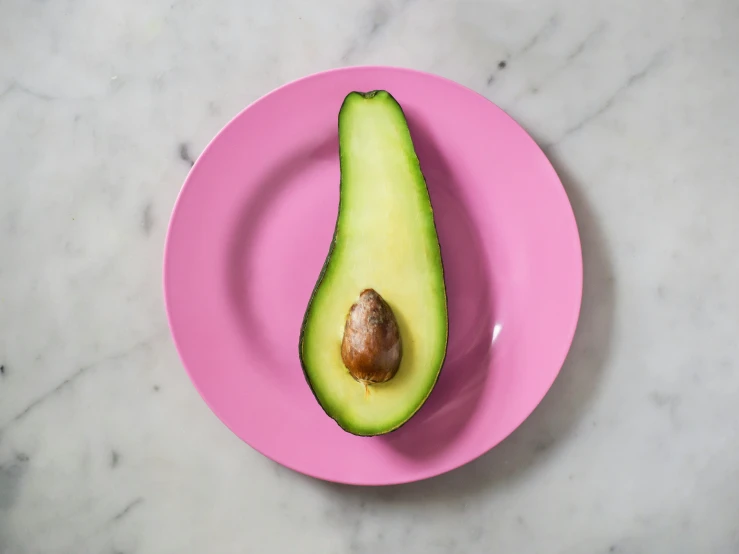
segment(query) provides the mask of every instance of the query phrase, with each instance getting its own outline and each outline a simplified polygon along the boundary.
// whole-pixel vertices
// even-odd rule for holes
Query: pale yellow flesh
[[[389,431],[406,421],[422,404],[432,389],[444,358],[447,336],[446,300],[439,247],[429,198],[402,112],[392,98],[366,98],[358,95],[345,103],[340,120],[342,184],[340,212],[334,248],[322,279],[314,295],[304,329],[301,356],[313,390],[326,411],[344,427],[358,434],[376,434]],[[352,378],[342,361],[340,351],[347,313],[362,291],[368,288],[376,290],[392,308],[399,325],[403,349],[401,364],[395,377],[386,383],[370,385],[368,389]]]

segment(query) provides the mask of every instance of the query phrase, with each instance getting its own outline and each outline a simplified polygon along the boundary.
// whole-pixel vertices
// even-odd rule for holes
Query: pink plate
[[[195,386],[215,414],[239,437],[268,457],[292,469],[322,479],[351,484],[374,485],[402,483],[438,475],[474,459],[504,439],[533,411],[553,382],[568,352],[578,319],[582,289],[582,263],[578,229],[566,193],[546,157],[527,133],[499,108],[475,92],[443,78],[411,70],[385,67],[351,67],[308,76],[271,92],[242,111],[211,142],[192,169],[179,196],[169,225],[164,266],[165,297],[170,326],[181,358]],[[447,358],[439,380],[427,403],[404,427],[383,437],[363,438],[344,433],[320,408],[304,379],[297,353],[301,320],[333,235],[339,197],[337,114],[347,92],[386,89],[403,105],[429,189],[440,239],[448,293],[450,330]]]

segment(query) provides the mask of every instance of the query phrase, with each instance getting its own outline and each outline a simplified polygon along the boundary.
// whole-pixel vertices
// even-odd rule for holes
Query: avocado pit
[[[346,322],[341,347],[342,361],[354,379],[365,385],[387,382],[395,376],[400,364],[402,353],[402,344],[397,321],[390,307],[378,292],[372,289],[363,290],[358,299],[350,308]]]

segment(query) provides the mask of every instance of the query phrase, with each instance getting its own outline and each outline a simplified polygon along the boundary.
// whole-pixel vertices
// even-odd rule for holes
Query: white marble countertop
[[[247,1],[135,0],[124,2],[80,0],[3,0],[0,11],[0,554],[320,553],[735,554],[739,551],[739,92],[739,3],[733,0],[651,2],[386,0]],[[439,73],[483,93],[513,115],[542,143],[566,184],[581,228],[585,260],[585,295],[581,323],[570,358],[545,402],[508,441],[464,468],[427,482],[385,489],[361,489],[321,483],[279,467],[247,447],[214,417],[189,383],[168,334],[162,302],[161,261],[166,223],[191,161],[226,121],[251,101],[288,80],[330,67],[370,63],[402,65]]]

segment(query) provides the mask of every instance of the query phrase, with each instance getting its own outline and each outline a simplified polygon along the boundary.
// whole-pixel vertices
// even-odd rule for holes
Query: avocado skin
[[[355,436],[368,437],[383,436],[394,432],[401,428],[411,420],[425,404],[437,383],[445,364],[448,346],[448,329],[441,360],[441,364],[427,396],[410,416],[396,426],[386,431],[375,433],[358,433],[341,423],[337,418],[332,416],[323,406],[309,376],[303,356],[303,349],[304,337],[313,302],[328,269],[336,246],[339,229],[340,217],[342,210],[342,201],[343,195],[340,193],[335,226],[329,249],[318,277],[310,296],[301,325],[298,344],[298,352],[303,375],[315,399],[327,415],[344,431]],[[377,89],[365,92],[353,91],[346,96],[338,113],[337,120],[337,128],[341,114],[352,95],[359,95],[366,99],[374,98],[378,93],[385,93],[395,102],[403,117],[407,121],[404,110],[398,101],[387,90]],[[438,241],[438,229],[432,217],[434,229],[437,239],[437,243],[441,252],[441,245]],[[445,289],[444,296],[446,313],[448,318],[448,296]],[[440,269],[443,280],[445,276],[442,254],[440,261]],[[421,167],[421,162],[419,157],[419,170],[428,188],[428,183]],[[343,179],[343,172],[340,176],[340,192],[344,186]],[[339,156],[342,144],[339,140]]]

